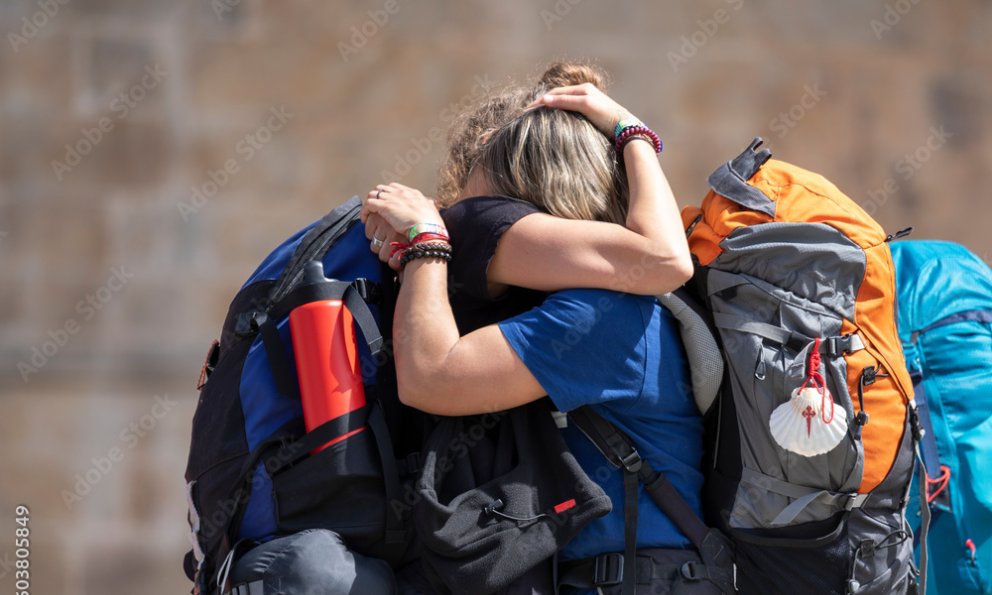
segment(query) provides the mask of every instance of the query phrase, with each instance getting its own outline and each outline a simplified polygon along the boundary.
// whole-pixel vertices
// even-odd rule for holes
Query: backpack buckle
[[[689,582],[697,581],[703,578],[702,574],[696,571],[697,566],[696,562],[688,561],[681,566],[679,571],[681,576]]]
[[[861,508],[867,500],[870,494],[853,493],[855,494],[849,494],[847,501],[844,502],[844,511],[850,511],[856,508]]]
[[[262,324],[267,320],[267,315],[264,311],[254,310],[239,313],[236,320],[234,332],[238,337],[243,338],[257,333]]]
[[[632,449],[630,453],[620,459],[621,466],[628,472],[633,473],[639,472],[642,466],[642,459],[639,453],[636,449]]]
[[[850,334],[836,337],[830,337],[824,340],[825,346],[823,350],[824,354],[832,357],[837,356],[850,354],[864,349],[865,345],[859,334],[855,332]]]
[[[356,289],[364,301],[369,304],[376,304],[381,300],[382,294],[379,284],[371,281],[365,278],[357,278],[352,282],[352,286]]]
[[[624,574],[624,559],[623,554],[617,553],[608,553],[597,556],[594,560],[593,573],[593,583],[595,587],[606,587],[619,585],[623,582]]]
[[[414,477],[418,475],[422,468],[421,452],[412,452],[397,460],[397,466],[400,477]]]

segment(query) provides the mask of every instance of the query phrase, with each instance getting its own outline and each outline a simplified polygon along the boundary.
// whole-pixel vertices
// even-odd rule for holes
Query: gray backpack
[[[896,330],[894,273],[887,235],[866,212],[821,176],[771,158],[758,137],[741,155],[719,167],[708,179],[712,190],[700,206],[683,212],[692,252],[699,265],[692,285],[711,316],[727,365],[720,394],[707,415],[712,452],[704,501],[709,523],[722,528],[734,543],[740,592],[760,595],[916,593],[918,576],[913,565],[913,539],[904,516],[919,431],[912,390]]]

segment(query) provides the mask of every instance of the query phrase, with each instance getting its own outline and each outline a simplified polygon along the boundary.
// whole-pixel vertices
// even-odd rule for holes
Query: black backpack
[[[390,341],[395,290],[394,276],[370,251],[358,216],[361,206],[356,196],[284,242],[267,257],[236,295],[225,320],[220,341],[211,346],[200,378],[201,393],[193,420],[192,437],[186,475],[194,549],[185,556],[185,571],[203,595],[226,592],[228,572],[238,556],[259,542],[305,529],[318,528],[338,531],[349,549],[399,565],[415,553],[401,478],[416,475],[419,448],[425,436],[427,417],[398,403]],[[307,433],[304,424],[287,317],[291,309],[311,301],[340,298],[355,319],[367,405],[360,409],[331,420]],[[363,426],[369,431],[358,432],[311,455],[316,448]],[[313,278],[322,263],[324,275]]]

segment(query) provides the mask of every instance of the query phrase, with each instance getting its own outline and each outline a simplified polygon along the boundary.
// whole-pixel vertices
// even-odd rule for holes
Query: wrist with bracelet
[[[635,118],[625,119],[621,118],[617,123],[614,129],[615,145],[615,149],[621,156],[624,148],[631,140],[642,139],[651,143],[656,153],[661,153],[663,149],[663,145],[659,136],[642,122]]]
[[[399,263],[402,268],[412,260],[423,258],[437,258],[449,263],[452,258],[452,248],[447,231],[444,226],[436,223],[421,223],[412,226],[407,235],[410,243],[392,242],[393,250],[391,254],[391,258],[399,254]]]

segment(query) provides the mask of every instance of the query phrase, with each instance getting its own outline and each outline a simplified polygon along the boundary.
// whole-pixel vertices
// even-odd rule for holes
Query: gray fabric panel
[[[863,450],[850,429],[844,440],[830,452],[813,457],[806,457],[781,449],[771,436],[768,424],[772,411],[789,400],[792,391],[804,382],[812,341],[798,352],[749,332],[724,328],[719,330],[723,342],[740,432],[742,462],[745,469],[803,488],[802,494],[823,491],[825,495],[815,497],[790,510],[790,524],[828,518],[838,511],[838,502],[830,493],[854,493],[860,483],[863,470]],[[708,277],[711,308],[716,315],[750,322],[761,328],[778,328],[810,337],[828,337],[840,335],[842,318],[834,312],[751,277],[711,269]],[[731,515],[731,525],[738,528],[770,528],[784,519],[779,516],[796,498],[742,480]],[[853,405],[847,385],[846,363],[843,357],[823,357],[822,371],[837,407],[843,408],[850,423],[854,415]]]
[[[830,226],[818,223],[786,223],[772,222],[737,229],[721,242],[722,253],[710,266],[721,270],[737,272],[762,280],[808,301],[829,308],[842,317],[853,319],[856,297],[865,274],[866,262],[864,251],[842,233]]]
[[[775,217],[776,204],[761,191],[751,185],[735,171],[728,162],[717,168],[708,178],[708,182],[713,191],[745,208],[767,214],[771,217]]]
[[[703,415],[707,412],[715,400],[721,386],[724,372],[724,359],[715,338],[703,319],[697,313],[675,294],[666,294],[657,297],[662,306],[669,310],[679,323],[681,336],[687,356],[691,377],[693,395],[698,408]]]
[[[910,562],[913,558],[913,539],[909,538],[893,547],[876,548],[873,555],[869,557],[859,556],[854,567],[854,576],[861,586],[856,595],[889,595],[893,593],[907,593],[906,588],[911,578]],[[885,537],[903,529],[903,510],[877,511],[866,508],[852,511],[848,519],[848,533],[852,548],[857,548],[862,540],[871,539],[877,546]],[[894,543],[898,540],[890,538],[888,543]]]
[[[351,593],[393,593],[396,587],[392,569],[385,561],[364,556],[349,550],[335,532],[321,529],[310,529],[262,544],[245,553],[235,565],[230,577],[233,584],[248,584],[249,594],[255,595],[257,588],[253,583],[261,583],[267,593],[305,593],[311,595],[343,595]]]

